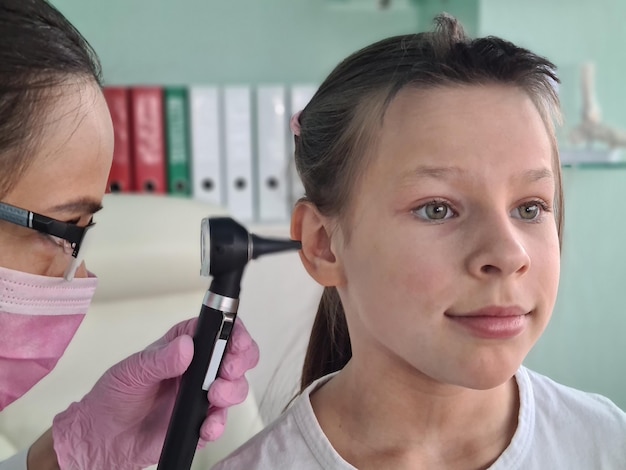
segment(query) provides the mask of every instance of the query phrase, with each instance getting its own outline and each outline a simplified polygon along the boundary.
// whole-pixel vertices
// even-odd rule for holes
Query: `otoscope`
[[[300,250],[301,242],[287,239],[265,238],[250,233],[240,224],[228,217],[210,217],[201,220],[201,275],[214,277],[204,297],[193,339],[194,345],[194,354],[191,364],[182,377],[157,469],[162,470],[188,470],[191,466],[199,440],[201,426],[210,406],[207,395],[209,387],[216,378],[235,322],[239,303],[240,285],[247,262],[262,255],[290,250]]]

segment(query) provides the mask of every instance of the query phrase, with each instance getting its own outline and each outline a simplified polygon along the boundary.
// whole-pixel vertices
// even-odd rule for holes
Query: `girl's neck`
[[[361,470],[379,468],[421,468],[472,469],[488,468],[508,446],[516,429],[519,406],[519,392],[514,378],[494,389],[482,391],[444,385],[433,387],[431,383],[423,387],[408,386],[407,381],[395,380],[393,375],[388,375],[383,379],[371,375],[372,368],[361,367],[352,360],[341,372],[311,396],[311,402],[317,418],[324,432],[335,449],[344,459]]]

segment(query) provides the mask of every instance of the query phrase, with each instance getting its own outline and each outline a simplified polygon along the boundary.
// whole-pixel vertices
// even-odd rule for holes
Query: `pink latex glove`
[[[197,318],[177,324],[163,337],[142,351],[131,356],[110,368],[80,402],[74,403],[65,411],[56,416],[53,421],[53,440],[60,468],[64,470],[130,470],[141,469],[158,462],[181,377],[193,358],[193,336]],[[243,373],[257,365],[259,357],[258,347],[239,319],[235,323],[227,351],[224,358],[219,378],[213,383],[208,392],[208,398],[212,406],[201,428],[200,446],[221,436],[224,429],[228,407],[242,402],[248,394],[248,383]]]

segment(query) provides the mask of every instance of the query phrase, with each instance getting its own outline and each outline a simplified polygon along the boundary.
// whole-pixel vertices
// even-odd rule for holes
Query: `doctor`
[[[100,67],[94,52],[76,29],[46,0],[0,0],[0,411],[25,393],[54,368],[87,312],[97,281],[81,261],[80,244],[93,228],[93,215],[100,210],[112,158],[113,138],[111,119],[100,88]],[[27,451],[0,464],[0,470],[84,469],[89,470],[136,470],[157,463],[181,376],[193,357],[194,319],[176,325],[151,346],[115,365],[103,375],[84,398],[56,416],[50,428]],[[258,347],[238,321],[225,362],[227,371],[207,392],[214,407],[202,426],[201,441],[216,440],[223,432],[227,408],[246,399],[249,386],[243,374],[258,363]]]

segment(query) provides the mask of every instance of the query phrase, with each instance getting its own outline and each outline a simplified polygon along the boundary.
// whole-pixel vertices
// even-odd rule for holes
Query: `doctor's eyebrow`
[[[100,202],[89,198],[81,198],[76,200],[70,201],[54,206],[49,209],[49,212],[61,213],[65,212],[93,214],[99,211],[103,208]]]

